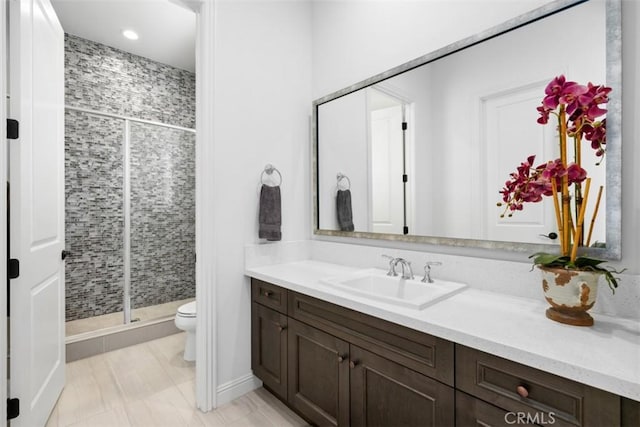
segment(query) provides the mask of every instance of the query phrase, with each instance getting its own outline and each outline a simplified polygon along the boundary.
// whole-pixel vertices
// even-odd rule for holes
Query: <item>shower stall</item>
[[[124,324],[173,316],[178,306],[195,298],[195,131],[190,128],[68,105],[65,114],[66,249],[69,254],[66,259],[66,305],[67,337]]]

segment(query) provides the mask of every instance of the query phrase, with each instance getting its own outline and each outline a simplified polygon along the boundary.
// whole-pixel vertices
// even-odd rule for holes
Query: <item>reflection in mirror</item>
[[[321,194],[331,194],[322,205],[323,217],[327,219],[327,228],[344,230],[339,219],[341,210],[338,203],[342,184],[332,180],[331,170],[344,171],[344,176],[349,177],[352,202],[353,221],[356,230],[384,233],[402,234],[407,226],[405,186],[402,177],[407,174],[406,133],[403,128],[410,103],[384,89],[382,85],[377,85],[320,106],[318,110],[319,123],[324,124],[320,132],[323,136],[323,145],[319,146],[324,170],[328,171],[320,182]]]
[[[360,237],[378,237],[366,233],[382,233],[391,239],[393,235],[428,236],[437,238],[439,243],[461,244],[448,239],[554,245],[558,243],[547,236],[557,233],[552,202],[533,204],[510,218],[500,218],[503,208],[495,206],[502,196],[498,193],[514,168],[531,155],[536,155],[536,164],[558,158],[556,130],[551,125],[541,126],[537,122],[539,106],[547,83],[560,73],[579,83],[612,84],[607,79],[607,12],[605,1],[591,0],[536,20],[535,11],[530,14],[531,23],[467,47],[436,58],[426,56],[423,65],[380,76],[316,101],[317,173],[317,228],[321,231],[338,230],[336,210],[336,172],[350,176],[354,230],[363,233]],[[594,156],[582,160],[593,180],[592,186],[607,188],[606,160],[598,167]],[[603,195],[592,241],[606,242],[607,206]],[[580,48],[569,48],[563,41],[580,40]],[[579,25],[567,25],[567,22],[589,22],[589,32]],[[609,150],[619,150],[619,142],[609,140]]]

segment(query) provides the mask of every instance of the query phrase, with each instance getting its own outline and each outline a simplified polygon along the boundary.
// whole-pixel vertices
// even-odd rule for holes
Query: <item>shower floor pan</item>
[[[69,362],[147,341],[173,334],[182,332],[175,327],[174,319],[178,306],[194,300],[194,298],[182,300],[132,310],[132,319],[138,320],[129,324],[123,324],[123,313],[119,312],[66,322],[66,361]]]

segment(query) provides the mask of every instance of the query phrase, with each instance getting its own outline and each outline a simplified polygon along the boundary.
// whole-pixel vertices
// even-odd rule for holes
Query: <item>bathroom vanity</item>
[[[450,426],[487,425],[640,426],[638,365],[606,360],[612,365],[597,372],[577,355],[576,346],[594,345],[593,359],[600,360],[597,346],[604,345],[603,351],[638,358],[637,343],[613,339],[592,328],[571,328],[548,321],[537,310],[537,301],[501,296],[520,306],[497,310],[491,301],[499,297],[491,293],[468,289],[421,310],[402,308],[346,294],[323,285],[320,276],[349,273],[348,267],[313,261],[304,261],[249,269],[246,274],[251,276],[252,314],[252,370],[273,393],[308,420],[317,425],[381,425]],[[494,329],[479,333],[485,327]]]
[[[552,322],[543,315],[548,303],[533,296],[519,268],[497,264],[490,255],[481,262],[449,256],[454,265],[445,277],[465,277],[469,286],[439,297],[429,291],[425,301],[407,296],[393,300],[393,291],[385,293],[385,284],[397,286],[378,272],[313,260],[272,263],[279,249],[252,251],[264,266],[248,267],[245,274],[252,278],[252,369],[266,387],[313,424],[368,426],[457,426],[544,425],[609,427],[614,426],[640,426],[640,330],[635,306],[631,319],[598,315],[592,328],[572,327]],[[550,152],[539,129],[534,113],[550,77],[570,68],[571,80],[601,82],[612,88],[607,117],[607,171],[599,170],[606,193],[606,220],[599,239],[605,247],[588,248],[588,255],[613,260],[621,258],[621,38],[621,1],[558,0],[313,101],[312,106],[312,188],[314,235],[326,239],[381,239],[392,243],[381,250],[397,252],[398,242],[460,247],[468,255],[471,249],[529,253],[555,251],[552,203],[516,224],[517,217],[498,221],[497,192],[512,166],[495,163],[513,148],[514,135],[518,134],[518,149],[533,153]],[[344,258],[331,255],[335,246],[319,248],[316,241],[308,257],[365,266],[372,255],[368,244],[339,249]],[[539,40],[581,39],[586,33],[596,38],[589,45],[590,56],[574,50],[546,61],[550,48]],[[355,231],[345,231],[337,221],[337,191],[353,191],[351,213]],[[591,22],[590,30],[571,35],[565,22]],[[412,252],[412,259],[430,260],[425,253]],[[376,276],[377,283],[369,285],[362,277]]]

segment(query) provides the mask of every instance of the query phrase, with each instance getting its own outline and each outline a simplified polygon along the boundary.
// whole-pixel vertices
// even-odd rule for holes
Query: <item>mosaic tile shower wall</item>
[[[123,206],[123,144],[124,128],[122,120],[115,119],[71,111],[65,113],[65,142],[66,248],[70,253],[65,262],[66,302],[66,320],[73,320],[122,310],[124,269],[123,252],[124,227]]]
[[[66,320],[74,320],[123,310],[124,276],[124,120],[67,110],[65,117],[66,231],[67,248],[70,252],[66,262]],[[195,296],[194,263],[195,229],[195,135],[189,132],[130,122],[131,249],[131,283],[132,309],[147,306]],[[195,121],[195,74],[66,34],[65,51],[66,105],[193,128]]]
[[[190,128],[195,128],[195,74],[188,71],[175,68],[101,44],[67,34],[65,34],[65,98],[68,105]]]

